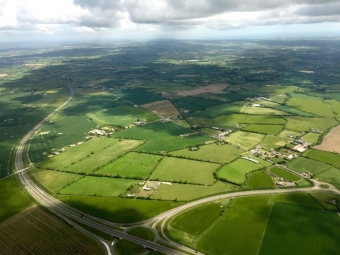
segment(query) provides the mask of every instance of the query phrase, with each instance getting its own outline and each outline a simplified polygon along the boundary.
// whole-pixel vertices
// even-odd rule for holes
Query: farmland
[[[219,163],[227,163],[239,157],[237,154],[239,154],[243,152],[242,150],[238,149],[233,146],[227,144],[225,145],[218,145],[214,143],[209,145],[200,146],[198,150],[193,150],[185,149],[177,151],[171,152],[171,155],[175,156],[179,156],[191,159],[202,160],[214,162]]]
[[[338,145],[339,145],[340,141],[340,126],[338,126],[334,128],[323,138],[322,144],[315,146],[315,149],[332,152],[340,153],[340,149]]]
[[[209,185],[214,182],[213,174],[215,170],[220,166],[214,163],[201,162],[192,160],[180,159],[177,158],[165,157],[152,175],[152,179],[160,180],[165,181],[171,181],[189,183],[202,184]]]
[[[266,188],[275,188],[275,185],[273,181],[269,175],[263,170],[259,170],[261,171],[256,171],[248,174],[248,177],[247,182],[245,186],[246,189]]]
[[[331,168],[331,166],[324,163],[302,157],[301,157],[292,161],[288,164],[289,168],[290,168],[297,172],[302,173],[305,171],[308,171],[316,175],[321,173],[325,171],[330,168]]]
[[[33,254],[77,254],[105,254],[101,245],[89,237],[42,209],[36,206],[34,206],[0,223],[0,248],[0,253],[7,254],[15,253],[16,254],[28,253]],[[51,242],[51,240],[56,240],[56,242]]]
[[[252,133],[248,132],[238,131],[234,133],[233,133],[228,137],[224,139],[227,142],[245,149],[247,150],[250,149],[258,144],[263,140],[265,136],[261,134]]]
[[[270,135],[274,135],[278,133],[282,130],[283,126],[279,125],[249,125],[241,129],[244,131],[258,133],[266,134]]]
[[[298,176],[281,168],[277,167],[271,167],[270,170],[270,172],[277,176],[284,178],[284,179],[292,182],[299,181],[301,178]]]

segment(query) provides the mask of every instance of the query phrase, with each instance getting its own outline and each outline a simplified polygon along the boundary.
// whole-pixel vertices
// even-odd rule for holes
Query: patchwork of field
[[[99,169],[96,173],[115,176],[130,177],[136,177],[143,178],[148,177],[159,162],[163,158],[160,156],[141,153],[131,152],[124,156],[105,166]]]
[[[211,185],[215,180],[213,174],[217,169],[220,165],[219,164],[183,159],[169,157],[165,157],[158,166],[151,178],[155,180],[170,181],[185,183],[190,183],[206,185]]]
[[[229,86],[228,84],[212,84],[214,85],[203,86],[190,90],[186,90],[176,91],[175,93],[180,96],[194,96],[202,94],[207,93],[217,94],[224,93],[225,88]]]
[[[246,176],[247,173],[263,168],[263,166],[250,161],[245,159],[237,159],[231,163],[224,166],[220,169],[217,173],[218,178],[225,180],[232,183],[237,183],[235,184],[241,185],[245,182]]]
[[[290,138],[275,136],[269,135],[264,138],[264,140],[260,143],[262,144],[264,148],[268,149],[273,148],[279,148],[284,146],[287,144],[288,144],[294,140]]]
[[[183,149],[183,150],[176,151],[169,153],[173,156],[177,156],[184,157],[190,159],[192,159],[208,161],[219,163],[227,163],[234,160],[240,156],[237,155],[243,152],[243,151],[232,146],[227,144],[223,145],[219,145],[215,143],[212,144],[200,146],[198,150]]]
[[[298,176],[290,172],[278,167],[274,166],[275,167],[271,167],[269,170],[271,173],[279,177],[281,177],[288,181],[295,182],[301,180],[301,177]]]
[[[253,133],[249,132],[238,131],[233,133],[229,136],[224,138],[224,141],[240,147],[246,150],[248,150],[259,144],[265,137],[264,135],[260,134]]]
[[[155,113],[155,114],[165,118],[173,117],[179,115],[179,113],[177,110],[169,100],[162,100],[164,101],[159,101],[148,104],[145,104],[141,106],[145,108],[147,108],[146,109]]]
[[[330,118],[334,117],[334,114],[329,104],[325,103],[318,99],[312,97],[311,99],[294,98],[290,99],[287,101],[287,105],[301,110],[307,112],[320,116]]]
[[[241,105],[230,103],[226,103],[217,106],[211,107],[208,108],[203,111],[196,113],[190,113],[185,116],[188,117],[196,117],[211,118],[220,117],[218,116],[234,113],[238,113],[242,107]]]
[[[332,193],[319,193],[310,195],[305,193],[294,193],[266,196],[252,196],[214,202],[202,205],[179,214],[169,221],[166,227],[166,234],[176,241],[196,249],[205,254],[239,254],[240,250],[250,255],[261,254],[277,254],[277,246],[285,250],[285,254],[295,254],[295,249],[299,251],[298,254],[304,254],[304,249],[312,253],[314,239],[318,246],[316,254],[326,254],[321,252],[331,247],[332,255],[340,251],[336,241],[340,233],[338,227],[331,230],[333,223],[336,227],[340,222],[336,212],[326,211],[319,204],[330,197]],[[332,233],[332,238],[324,242],[322,241],[327,237],[328,233]],[[291,226],[293,231],[292,235],[286,235]],[[295,245],[284,248],[288,242]],[[300,235],[294,240],[290,241],[295,235]],[[300,232],[306,233],[306,240]],[[313,217],[320,217],[324,220],[318,220]],[[243,242],[246,235],[248,242]],[[317,224],[310,224],[316,220]],[[273,246],[271,240],[276,244]],[[282,240],[287,240],[285,244]],[[193,224],[199,222],[202,224]],[[331,209],[335,209],[334,205]],[[304,226],[302,231],[301,226]]]
[[[335,167],[340,168],[340,159],[339,155],[340,154],[323,151],[322,151],[311,149],[312,150],[307,150],[303,155],[308,158],[312,159],[328,164],[332,165]]]
[[[112,108],[104,109],[99,111],[86,113],[86,116],[93,121],[98,125],[111,124],[119,126],[128,126],[134,123],[137,119],[148,121],[153,121],[159,119],[156,115],[152,114],[147,111],[143,109],[138,107],[134,107],[133,105],[122,105]]]
[[[149,124],[121,131],[114,134],[114,137],[119,137],[123,138],[148,140],[148,142],[137,149],[137,151],[154,152],[171,151],[180,149],[204,143],[212,139],[199,134],[195,134],[192,130],[187,129],[172,123],[153,122]],[[184,137],[179,137],[186,134],[192,134]]]
[[[260,107],[248,106],[244,106],[240,109],[240,113],[250,114],[267,115],[289,115],[288,113],[284,112],[271,108]]]
[[[36,206],[33,206],[0,223],[0,253],[3,254],[85,254],[105,254],[101,244],[67,224],[63,221],[47,212],[47,211]],[[51,242],[51,240],[56,240],[56,242]]]
[[[299,131],[310,131],[311,128],[318,129],[316,130],[324,131],[331,127],[336,125],[338,122],[332,118],[310,118],[294,116],[288,116],[284,118],[288,121],[285,127],[288,129]]]
[[[243,128],[242,127],[242,131],[252,132],[257,133],[267,134],[270,135],[274,135],[280,132],[283,128],[283,126],[281,125],[257,125],[253,124],[255,125],[249,125]]]
[[[314,147],[315,149],[332,152],[340,153],[340,126],[338,126],[334,128],[325,136],[324,136],[321,144]]]

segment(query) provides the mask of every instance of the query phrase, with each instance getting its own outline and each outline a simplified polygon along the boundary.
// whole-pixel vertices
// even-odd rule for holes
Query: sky
[[[158,39],[236,39],[269,38],[340,37],[340,0],[0,0],[0,42],[45,40],[74,41],[143,40]]]

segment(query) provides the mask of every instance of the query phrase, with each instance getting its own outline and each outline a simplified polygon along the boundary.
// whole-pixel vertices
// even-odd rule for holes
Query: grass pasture
[[[136,227],[127,231],[127,233],[132,235],[135,236],[151,241],[153,241],[155,237],[155,235],[153,231],[147,228],[143,227]]]
[[[312,159],[328,164],[332,165],[335,167],[339,168],[340,166],[340,155],[336,153],[329,152],[316,150],[314,149],[309,149],[311,150],[307,150],[303,155],[308,158]]]
[[[36,168],[31,171],[32,175],[47,187],[54,191],[55,192],[57,192],[62,189],[66,186],[72,183],[77,181],[83,177],[84,176],[76,174],[61,172],[57,171],[40,169]]]
[[[333,254],[335,255],[340,253],[340,246],[337,244],[340,237],[340,219],[337,213],[302,206],[283,203],[275,203],[270,214],[268,223],[259,252],[259,255],[265,255],[274,254],[278,255],[285,254],[311,254],[316,255]],[[295,215],[301,215],[298,217]]]
[[[143,109],[138,107],[134,107],[133,105],[121,105],[113,108],[103,109],[99,111],[86,113],[86,116],[96,123],[98,125],[110,124],[124,126],[129,126],[138,119],[142,119],[148,121],[153,121],[159,119],[156,115],[152,114],[147,111]]]
[[[169,153],[173,156],[179,156],[191,159],[203,160],[208,161],[219,163],[226,163],[231,161],[239,157],[237,154],[239,154],[243,152],[242,150],[238,149],[233,146],[227,144],[225,145],[217,145],[216,143],[212,143],[214,144],[204,145],[199,147],[199,150],[195,151],[192,151],[188,149],[178,150],[180,151],[176,151]]]
[[[271,178],[264,170],[259,170],[261,171],[256,171],[248,174],[248,178],[247,183],[244,188],[247,189],[266,188],[275,188],[275,184]]]
[[[74,164],[72,164],[63,170],[72,172],[76,172],[81,173],[85,172],[87,173],[92,172],[99,169],[100,167],[105,165],[120,156],[136,147],[142,143],[141,141],[133,140],[122,140],[112,145],[105,147],[101,150],[90,154],[81,160],[80,160]]]
[[[202,185],[184,184],[180,184],[174,183],[171,185],[160,185],[152,196],[153,199],[168,200],[188,201],[207,196],[220,193],[235,191],[239,189],[239,186],[234,185],[229,183],[217,181],[213,185],[209,186]]]
[[[250,114],[261,115],[289,115],[291,114],[282,111],[271,108],[259,107],[248,106],[244,106],[240,109],[240,113]]]
[[[316,117],[316,115],[308,112],[303,111],[293,107],[286,105],[280,105],[273,108],[290,114],[293,115],[305,117]]]
[[[336,125],[338,122],[332,118],[311,118],[296,116],[288,116],[284,118],[287,120],[286,128],[292,130],[301,131],[305,131],[309,132],[311,128],[318,129],[316,130],[324,131],[331,127]]]
[[[229,136],[223,139],[225,140],[225,141],[242,148],[248,150],[252,148],[258,144],[263,140],[265,136],[262,134],[251,133],[251,132],[236,131]]]
[[[114,246],[114,250],[115,254],[120,255],[130,254],[133,255],[140,255],[144,254],[145,250],[145,248],[141,245],[135,243],[124,239],[121,239],[117,241]]]
[[[211,139],[199,134],[192,135],[185,137],[180,137],[179,134],[186,134],[194,132],[192,131],[172,123],[153,122],[152,123],[121,131],[114,134],[115,137],[123,137],[133,139],[139,139],[148,140],[148,143],[141,146],[136,151],[156,152],[165,151],[171,151],[189,147],[195,145],[204,143],[211,140]]]
[[[281,125],[259,125],[253,124],[255,125],[249,125],[243,128],[242,127],[242,131],[246,131],[251,132],[260,133],[268,135],[274,135],[278,133],[282,130],[283,126]]]
[[[327,164],[314,160],[302,157],[300,157],[293,160],[288,163],[288,167],[295,171],[299,173],[304,173],[302,172],[307,171],[312,173],[315,175],[317,175],[331,168],[331,166]]]
[[[317,142],[320,136],[320,134],[314,133],[310,133],[302,137],[301,138],[301,139],[308,142],[315,143]]]
[[[316,178],[324,182],[325,182],[329,183],[333,185],[338,189],[340,190],[340,169],[339,169],[332,167],[331,168],[325,171],[320,174],[317,175]]]
[[[245,182],[246,174],[252,171],[262,168],[263,166],[244,159],[238,159],[229,164],[223,166],[217,173],[218,178],[225,180],[241,185]]]
[[[126,223],[130,223],[137,222],[148,219],[163,212],[171,209],[181,204],[182,203],[171,201],[164,201],[129,199],[110,197],[79,196],[58,196],[61,200],[73,207],[91,215],[105,219],[115,222]]]
[[[181,182],[211,185],[215,180],[213,174],[220,165],[219,164],[183,159],[169,157],[165,157],[158,166],[151,178],[155,180],[170,181]]]
[[[87,176],[68,186],[60,191],[60,194],[67,195],[74,195],[97,196],[109,196],[116,197],[127,192],[127,189],[132,185],[136,185],[141,181],[129,179],[115,178],[97,177]]]
[[[274,136],[269,135],[267,136],[266,136],[264,140],[263,140],[261,144],[263,144],[264,148],[268,149],[271,148],[277,148],[282,147],[291,142],[294,139],[284,137]]]
[[[284,178],[286,180],[293,182],[295,182],[301,180],[301,177],[298,176],[281,168],[274,166],[269,169],[270,172],[275,175]]]
[[[323,117],[329,118],[333,118],[334,114],[329,104],[325,103],[320,100],[311,99],[293,98],[292,98],[287,101],[287,105],[301,110],[307,112]]]
[[[234,113],[238,113],[240,110],[242,106],[236,104],[230,103],[227,103],[208,108],[201,112],[197,113],[191,113],[187,114],[187,117],[195,117],[212,118],[216,118],[216,117],[228,114]]]
[[[99,169],[96,173],[118,176],[129,177],[137,177],[144,178],[150,175],[152,171],[161,159],[161,156],[141,153],[131,152],[122,157],[107,165]]]
[[[49,213],[47,211],[36,206],[30,208],[8,219],[0,224],[0,253],[3,254],[95,254],[106,254],[100,243],[89,237],[63,221]]]
[[[18,181],[15,177],[10,177],[6,179],[1,181],[0,182],[0,199],[1,203],[0,212],[0,222],[27,208],[33,204],[33,201],[24,190],[23,190]]]

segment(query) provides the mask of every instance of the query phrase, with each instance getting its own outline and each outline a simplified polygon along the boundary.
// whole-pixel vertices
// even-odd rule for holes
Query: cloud
[[[340,22],[340,0],[47,0],[0,0],[0,31],[16,31],[54,33],[58,33],[64,30],[85,33],[89,31],[134,31],[138,32],[145,31],[176,31],[203,28],[217,31],[244,28],[250,26],[265,26],[283,24],[300,24],[330,22]]]

